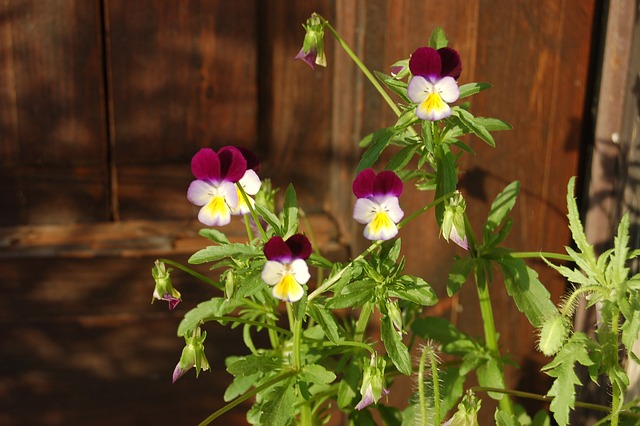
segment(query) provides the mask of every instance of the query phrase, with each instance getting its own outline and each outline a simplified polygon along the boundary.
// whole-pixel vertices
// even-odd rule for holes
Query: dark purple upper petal
[[[354,194],[357,198],[365,198],[370,197],[373,193],[374,182],[376,175],[372,168],[368,168],[361,171],[356,177],[352,185],[352,189]]]
[[[191,169],[194,176],[199,180],[220,180],[220,160],[217,153],[210,148],[202,148],[193,156],[191,163]]]
[[[247,170],[253,170],[257,172],[259,170],[260,164],[258,157],[250,150],[244,147],[237,147],[240,151],[244,158],[246,162],[247,166]]]
[[[412,54],[409,63],[409,67],[412,74],[429,78],[439,78],[442,67],[441,58],[437,51],[430,47],[420,47]]]
[[[289,247],[280,236],[275,236],[265,243],[263,251],[267,260],[282,261],[289,261],[292,257],[292,253]]]
[[[220,162],[220,175],[223,180],[232,182],[234,183],[240,180],[243,176],[247,169],[247,163],[241,152],[238,148],[231,146],[225,146],[218,151],[218,155]]]
[[[398,197],[400,196],[403,190],[403,184],[400,178],[392,171],[381,171],[375,178],[373,189],[373,195],[392,195]]]
[[[461,73],[462,69],[461,64],[460,57],[457,51],[448,47],[444,47],[437,51],[440,56],[441,60],[441,67],[440,76],[443,77],[450,76],[457,80]]]
[[[311,255],[312,249],[311,244],[309,240],[305,235],[301,234],[295,234],[286,240],[286,243],[290,250],[293,258],[297,258],[305,260]]]

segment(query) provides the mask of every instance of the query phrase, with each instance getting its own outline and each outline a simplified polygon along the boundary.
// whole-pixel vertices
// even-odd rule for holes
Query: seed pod
[[[540,339],[538,345],[540,351],[547,356],[551,356],[557,353],[561,349],[567,338],[570,330],[570,326],[567,319],[561,315],[555,315],[545,321],[540,330]]]

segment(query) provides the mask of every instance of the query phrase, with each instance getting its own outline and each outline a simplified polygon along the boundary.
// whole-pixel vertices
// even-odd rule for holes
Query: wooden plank
[[[5,0],[3,4],[0,23],[0,135],[0,164],[3,169],[0,190],[0,227],[32,223],[58,223],[68,221],[95,221],[108,219],[107,199],[106,148],[102,68],[102,55],[99,1],[15,1]],[[68,211],[61,211],[52,207],[64,208]]]
[[[301,204],[307,212],[324,211],[323,201],[329,187],[328,174],[331,157],[330,141],[332,116],[331,111],[331,63],[327,69],[319,67],[312,71],[306,64],[293,59],[302,46],[304,31],[300,26],[315,11],[331,21],[333,17],[333,0],[318,0],[299,2],[277,1],[259,2],[260,30],[261,39],[259,57],[260,116],[259,143],[267,156],[264,169],[265,175],[272,178],[276,186],[285,188],[290,182],[294,183]],[[327,53],[330,61],[335,48],[328,34],[325,38]]]
[[[178,208],[174,213],[171,201],[182,197],[192,177],[189,168],[190,158],[203,146],[220,147],[226,145],[240,145],[256,149],[257,115],[256,20],[255,1],[208,1],[172,2],[107,0],[106,5],[110,30],[112,101],[114,120],[114,148],[118,178],[119,216],[123,220],[153,217],[157,219],[186,217],[188,211]]]

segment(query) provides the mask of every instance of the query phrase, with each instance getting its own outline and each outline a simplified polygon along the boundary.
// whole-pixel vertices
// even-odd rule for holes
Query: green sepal
[[[428,45],[436,50],[448,46],[448,40],[446,37],[444,30],[440,26],[433,29],[428,41]]]

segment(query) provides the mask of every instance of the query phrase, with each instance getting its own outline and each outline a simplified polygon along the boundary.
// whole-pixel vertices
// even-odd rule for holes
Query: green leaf
[[[433,30],[429,38],[428,45],[436,50],[445,47],[449,44],[444,31],[441,27],[437,27],[433,29]]]
[[[492,357],[477,368],[476,371],[477,376],[480,386],[498,388],[505,388],[504,378],[499,363],[495,358]],[[488,392],[489,396],[494,399],[499,400],[503,398],[505,394],[494,392]]]
[[[411,326],[412,332],[426,340],[434,340],[443,346],[443,351],[447,353],[461,355],[471,350],[477,349],[477,343],[469,336],[457,328],[446,319],[438,317],[426,317],[416,319]],[[450,346],[456,349],[465,348],[463,351],[451,351],[446,348],[450,345],[461,342],[466,342],[462,345]]]
[[[473,259],[469,257],[455,259],[450,269],[447,287],[447,293],[449,297],[451,297],[458,292],[461,287],[467,280],[473,268]]]
[[[438,299],[430,284],[429,284],[421,278],[409,275],[403,275],[399,281],[402,285],[402,287],[395,287],[389,290],[388,295],[392,297],[397,297],[422,306],[434,306],[438,301]]]
[[[387,128],[376,131],[373,135],[373,138],[370,145],[363,155],[356,169],[356,174],[367,168],[371,167],[378,159],[380,155],[388,145],[394,133],[393,128]]]
[[[223,316],[232,311],[239,306],[238,302],[233,300],[228,300],[224,298],[212,298],[212,299],[198,304],[197,307],[187,312],[178,327],[177,334],[179,336],[183,336],[195,329],[200,324],[207,321],[210,318]]]
[[[233,381],[226,390],[223,398],[225,402],[228,402],[243,394],[249,390],[259,380],[263,373],[256,373],[251,375],[245,376],[236,376]]]
[[[317,364],[307,364],[302,369],[302,376],[304,380],[310,383],[319,384],[329,384],[333,382],[336,378],[336,374],[328,370],[322,366]]]
[[[436,151],[436,164],[437,168],[436,173],[436,190],[435,197],[436,199],[454,191],[457,185],[456,161],[454,156],[446,145],[438,145],[438,149]],[[436,218],[439,228],[442,224],[443,216],[445,207],[443,203],[438,203],[435,208],[436,210]]]
[[[618,227],[617,235],[614,240],[614,250],[611,256],[609,264],[607,268],[607,276],[609,277],[609,281],[614,285],[616,289],[624,291],[623,284],[627,279],[629,274],[629,268],[626,267],[627,257],[629,250],[628,246],[629,242],[629,216],[627,211],[622,217]]]
[[[397,407],[392,407],[381,404],[376,404],[375,407],[379,413],[384,425],[387,426],[400,426],[403,418],[401,411]]]
[[[498,408],[495,413],[495,420],[497,426],[521,426],[521,424],[516,417],[512,414],[502,411]]]
[[[410,99],[407,96],[407,83],[403,81],[396,79],[391,76],[385,74],[378,71],[374,71],[375,76],[393,92],[402,98],[407,104],[411,103]]]
[[[487,130],[492,132],[495,131],[500,131],[511,130],[512,126],[508,123],[496,118],[484,117],[475,117],[475,122],[482,126]]]
[[[289,184],[286,191],[283,209],[283,228],[284,234],[283,238],[285,239],[297,233],[298,229],[298,209],[296,193],[292,184]]]
[[[320,325],[325,335],[331,342],[336,343],[339,341],[340,337],[338,331],[338,326],[336,321],[332,313],[326,310],[322,307],[317,306],[313,302],[307,305],[308,312],[311,317],[315,321]]]
[[[239,359],[228,365],[227,370],[229,373],[235,376],[247,376],[259,373],[271,373],[282,368],[282,360],[279,358],[262,355],[249,355]]]
[[[283,235],[284,233],[280,221],[276,215],[270,211],[265,207],[257,203],[254,206],[254,207],[259,216],[263,219],[270,225],[277,235]]]
[[[189,264],[199,264],[216,261],[226,258],[232,258],[236,260],[244,258],[248,258],[262,255],[262,252],[258,248],[248,244],[236,243],[214,246],[210,246],[200,250],[191,256],[189,260]]]
[[[516,202],[520,189],[520,185],[518,181],[514,181],[507,185],[500,194],[496,197],[491,206],[490,210],[484,229],[485,240],[488,240],[489,234],[495,231],[505,219],[514,206]]]
[[[219,244],[229,244],[230,242],[224,233],[221,232],[216,229],[204,228],[199,230],[199,235]]]
[[[413,373],[412,368],[411,357],[407,348],[402,341],[402,339],[393,326],[389,317],[387,315],[381,319],[381,337],[384,343],[387,353],[400,373],[409,376]]]
[[[476,135],[486,143],[492,147],[495,147],[495,141],[492,135],[482,123],[482,122],[477,120],[471,113],[462,108],[458,107],[452,107],[452,117],[458,118],[460,122],[470,130],[470,132]]]
[[[342,379],[338,387],[337,400],[338,407],[343,409],[351,406],[353,401],[359,393],[359,384],[361,377],[360,367],[354,362],[350,362],[346,366],[342,375]]]
[[[557,309],[551,299],[550,294],[541,282],[539,281],[537,272],[526,265],[522,259],[512,258],[507,255],[497,260],[501,269],[508,294],[513,298],[520,312],[524,313],[530,322],[535,327],[540,327],[547,318],[557,315]]]
[[[262,413],[260,417],[260,423],[265,426],[285,426],[289,424],[293,418],[295,411],[296,396],[292,384],[292,380],[288,380],[283,384],[273,388],[270,392],[265,395],[262,405]]]
[[[406,166],[416,153],[417,149],[417,145],[408,145],[399,151],[391,157],[386,167],[387,170],[391,170],[397,173],[400,170]]]
[[[459,98],[460,99],[476,94],[486,89],[493,87],[490,83],[475,82],[471,82],[473,83],[468,83],[461,86],[459,88],[460,93]]]
[[[560,426],[567,425],[569,420],[569,412],[575,407],[575,386],[582,384],[574,370],[574,365],[578,363],[584,366],[588,366],[594,363],[589,356],[587,349],[589,344],[589,338],[582,333],[575,333],[558,353],[552,362],[543,367],[542,370],[555,379],[547,395],[553,397],[550,407],[555,419]]]
[[[344,292],[332,298],[327,302],[326,307],[329,309],[338,309],[354,307],[358,307],[363,305],[374,297],[373,283],[369,283],[367,287],[354,291]]]
[[[567,201],[569,225],[573,239],[575,242],[577,247],[583,255],[583,257],[593,271],[597,271],[595,252],[592,245],[588,243],[581,221],[576,201],[574,197],[575,177],[572,177],[569,181],[567,188]]]

